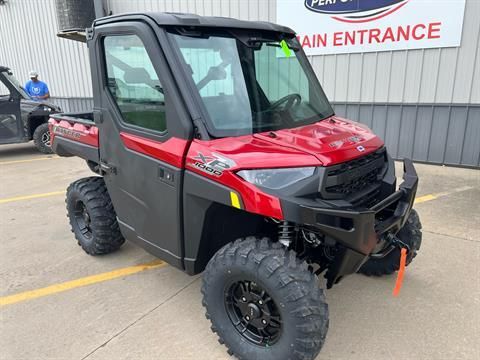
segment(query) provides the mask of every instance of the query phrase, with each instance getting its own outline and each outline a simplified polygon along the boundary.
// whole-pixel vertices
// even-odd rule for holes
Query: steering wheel
[[[272,104],[271,103],[270,109],[273,110],[279,108],[280,108],[285,111],[290,109],[295,106],[299,105],[301,102],[301,95],[296,93],[294,93],[285,96],[276,101]],[[283,104],[283,108],[281,108],[282,106]]]

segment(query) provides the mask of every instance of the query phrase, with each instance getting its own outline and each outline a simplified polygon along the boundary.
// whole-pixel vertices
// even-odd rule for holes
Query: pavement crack
[[[114,339],[132,327],[140,321],[152,313],[166,303],[186,289],[194,283],[200,279],[200,277],[198,277],[193,280],[167,298],[163,301],[131,323],[121,330],[115,334],[110,338],[94,349],[85,356],[80,359],[84,360],[88,358],[100,349],[104,347]]]
[[[454,235],[441,233],[433,231],[422,229],[422,232],[448,237],[449,237],[460,240],[476,243],[480,243],[480,241],[472,239],[470,239]]]

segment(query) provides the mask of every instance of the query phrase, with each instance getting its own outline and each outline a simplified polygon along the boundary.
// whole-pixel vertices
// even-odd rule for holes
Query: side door
[[[23,141],[24,137],[24,128],[21,116],[21,98],[17,91],[13,89],[10,83],[5,79],[3,71],[0,75],[0,144],[13,143]]]
[[[140,22],[126,22],[96,29],[97,72],[98,82],[95,113],[100,114],[99,126],[101,166],[105,173],[104,177],[124,236],[144,247],[148,251],[175,266],[183,268],[182,187],[184,172],[184,158],[190,142],[187,136],[179,137],[174,128],[178,126],[180,115],[173,106],[179,99],[157,38],[149,26]]]

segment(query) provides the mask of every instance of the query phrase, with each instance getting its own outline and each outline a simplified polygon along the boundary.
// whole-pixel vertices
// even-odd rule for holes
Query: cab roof
[[[296,33],[293,30],[287,27],[268,22],[260,21],[248,21],[225,17],[206,16],[202,16],[194,14],[185,13],[155,12],[139,12],[135,13],[131,13],[119,14],[105,17],[95,20],[93,26],[122,21],[139,19],[145,16],[150,18],[160,26],[190,26],[212,28],[256,30],[280,32],[294,35]]]

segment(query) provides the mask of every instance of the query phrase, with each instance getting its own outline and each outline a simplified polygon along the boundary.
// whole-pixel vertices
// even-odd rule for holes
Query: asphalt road
[[[225,349],[211,332],[201,304],[200,277],[191,277],[167,265],[150,264],[154,258],[133,244],[127,243],[117,253],[100,257],[88,257],[76,243],[69,229],[65,215],[64,192],[69,183],[81,177],[92,175],[82,160],[75,158],[61,158],[39,154],[31,144],[0,146],[0,359],[96,359],[228,359]],[[412,265],[407,268],[404,285],[398,299],[391,296],[396,277],[370,278],[359,275],[350,276],[327,293],[330,310],[330,330],[324,347],[318,359],[480,359],[480,231],[480,171],[418,164],[417,169],[421,179],[418,196],[421,201],[416,206],[423,223],[423,244],[419,254]]]

